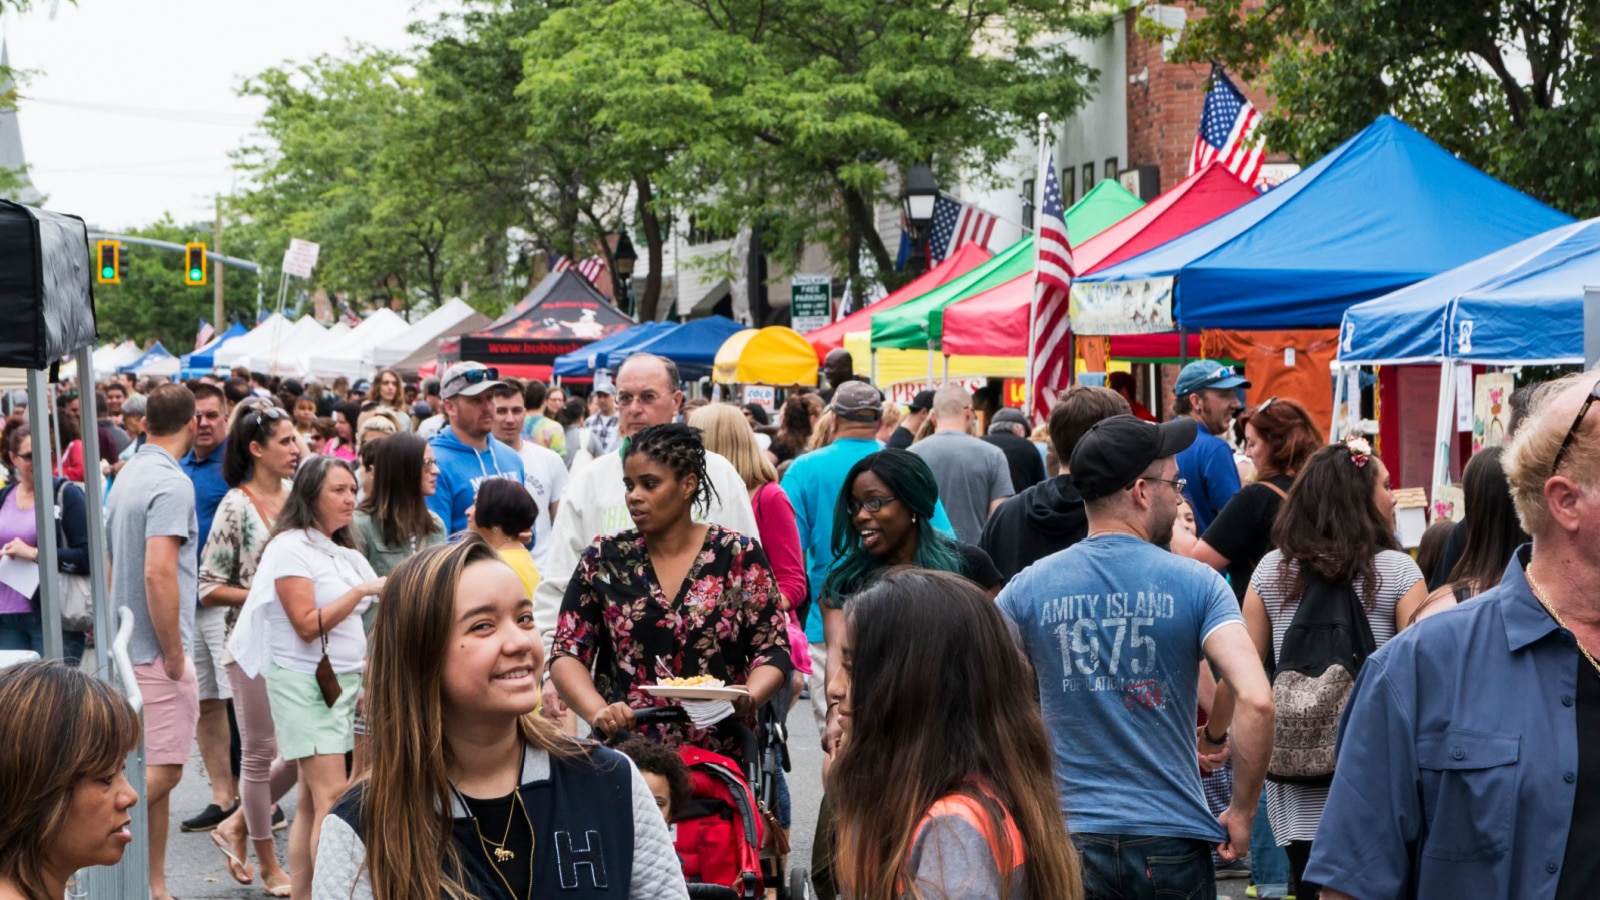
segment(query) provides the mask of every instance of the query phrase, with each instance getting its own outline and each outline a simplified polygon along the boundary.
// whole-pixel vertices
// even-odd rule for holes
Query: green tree
[[[213,312],[214,285],[194,286],[185,285],[183,252],[123,243],[121,250],[128,274],[119,284],[94,285],[98,332],[103,340],[132,339],[142,345],[150,339],[158,340],[177,356],[192,349],[201,317],[210,320]],[[224,279],[224,308],[229,318],[236,318],[248,324],[253,323],[257,292],[256,275],[230,267]],[[189,226],[178,225],[169,215],[154,224],[131,231],[130,236],[145,237],[181,244],[194,241],[211,243],[212,223],[199,223]],[[229,256],[245,256],[243,244],[226,248]],[[227,327],[226,322],[213,324],[219,332]]]
[[[1180,62],[1220,61],[1235,72],[1267,89],[1277,100],[1262,129],[1269,147],[1309,162],[1388,112],[1399,116],[1454,153],[1492,175],[1576,216],[1600,214],[1600,160],[1590,149],[1600,137],[1600,44],[1596,39],[1600,3],[1595,0],[1359,0],[1195,0],[1205,17],[1189,22],[1176,51]]]

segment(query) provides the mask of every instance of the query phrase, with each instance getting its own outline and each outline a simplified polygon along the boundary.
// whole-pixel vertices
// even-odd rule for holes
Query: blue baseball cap
[[[1205,389],[1222,389],[1249,388],[1251,383],[1228,367],[1215,361],[1196,360],[1183,367],[1177,379],[1174,391],[1176,396],[1183,397]]]

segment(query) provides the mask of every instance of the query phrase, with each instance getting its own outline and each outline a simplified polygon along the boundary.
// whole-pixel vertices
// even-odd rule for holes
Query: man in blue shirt
[[[1158,896],[1216,897],[1211,847],[1229,862],[1246,854],[1272,738],[1271,690],[1230,588],[1213,569],[1162,548],[1171,540],[1182,487],[1173,455],[1194,441],[1197,425],[1187,418],[1159,425],[1121,414],[1096,424],[1080,439],[1070,458],[1070,477],[1085,501],[1089,530],[1087,538],[1034,564],[1013,578],[996,600],[1033,664],[1046,727],[1051,731],[1057,792],[1092,895],[1152,899]],[[1203,660],[1243,697],[1232,735],[1235,775],[1230,805],[1213,817],[1203,797],[1197,760],[1198,676]]]
[[[1237,389],[1250,387],[1250,382],[1216,361],[1196,360],[1181,370],[1174,389],[1174,413],[1194,420],[1199,427],[1198,439],[1177,457],[1179,475],[1188,485],[1185,494],[1196,520],[1197,534],[1202,534],[1240,487],[1238,472],[1230,446],[1218,436],[1226,432],[1241,407]]]
[[[1532,544],[1519,548],[1499,584],[1469,602],[1403,631],[1364,663],[1344,715],[1334,779],[1306,871],[1306,880],[1323,885],[1321,897],[1510,898],[1592,898],[1600,879],[1600,593],[1600,450],[1600,385],[1591,371],[1544,386],[1503,458],[1512,497]]]
[[[196,733],[198,746],[212,789],[212,803],[196,815],[180,823],[183,831],[204,831],[215,827],[232,812],[237,796],[235,780],[231,770],[231,737],[227,709],[233,693],[224,666],[227,606],[206,606],[196,597],[185,599],[200,605],[195,614],[192,654],[199,686],[200,718]],[[190,387],[194,396],[196,428],[192,450],[178,462],[194,486],[198,534],[196,559],[203,559],[207,539],[218,505],[229,489],[222,473],[228,426],[228,405],[223,390],[207,383]]]
[[[825,729],[826,650],[819,606],[820,589],[835,560],[831,544],[835,510],[846,474],[857,461],[884,448],[875,438],[883,412],[883,396],[874,386],[860,381],[844,381],[835,392],[829,408],[833,413],[832,438],[830,445],[797,457],[790,465],[781,483],[794,509],[801,546],[806,559],[811,605],[805,625],[813,663],[813,673],[806,681],[819,733]],[[941,505],[935,509],[934,526],[951,533],[951,525]]]
[[[426,499],[427,507],[442,519],[450,533],[462,532],[467,526],[467,511],[474,503],[478,486],[489,478],[502,478],[523,483],[525,474],[520,456],[512,449],[492,436],[493,414],[493,391],[507,387],[506,383],[498,380],[498,370],[476,362],[461,362],[449,367],[441,381],[441,395],[449,424],[430,440],[439,470],[435,492]]]

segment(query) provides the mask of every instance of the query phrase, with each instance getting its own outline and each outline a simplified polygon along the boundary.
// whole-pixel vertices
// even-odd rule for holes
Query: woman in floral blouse
[[[692,520],[695,507],[709,501],[712,488],[705,469],[705,451],[698,431],[680,423],[648,427],[632,437],[624,453],[625,496],[636,529],[598,538],[582,556],[565,594],[554,640],[550,673],[564,702],[600,732],[635,729],[633,708],[669,705],[640,689],[668,678],[710,675],[749,693],[734,704],[735,715],[747,716],[771,699],[792,673],[785,618],[776,582],[759,543],[750,537]],[[651,735],[669,745],[688,743],[738,758],[735,741],[691,724],[662,726]]]
[[[300,444],[290,413],[263,403],[240,413],[233,421],[223,461],[223,476],[231,488],[219,503],[199,567],[199,595],[204,606],[229,606],[228,627],[231,632],[237,609],[244,601],[299,462]],[[246,840],[253,844],[268,896],[289,896],[290,876],[279,866],[272,830],[273,804],[297,782],[294,764],[274,760],[277,750],[265,680],[247,676],[228,654],[225,658],[241,740],[240,808],[218,826],[212,838],[228,857],[229,873],[243,884],[254,880],[246,860]]]

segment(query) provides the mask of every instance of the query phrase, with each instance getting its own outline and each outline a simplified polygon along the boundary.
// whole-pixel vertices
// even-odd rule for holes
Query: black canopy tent
[[[576,351],[593,342],[634,325],[636,321],[612,304],[574,269],[548,275],[515,307],[484,330],[460,338],[460,359],[492,364],[551,366],[557,356]]]

